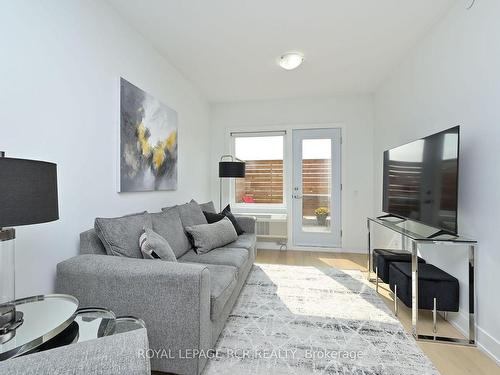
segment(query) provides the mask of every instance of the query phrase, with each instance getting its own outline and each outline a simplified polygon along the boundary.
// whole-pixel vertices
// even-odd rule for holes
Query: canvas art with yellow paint
[[[177,112],[121,77],[120,85],[120,192],[152,191],[157,190],[177,190]]]

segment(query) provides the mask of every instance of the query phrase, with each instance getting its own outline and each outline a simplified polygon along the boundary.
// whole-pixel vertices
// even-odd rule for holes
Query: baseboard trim
[[[477,327],[478,340],[477,341],[478,348],[486,354],[497,363],[498,366],[500,366],[500,342],[488,333],[481,328]]]
[[[499,365],[500,365],[500,342],[480,327],[476,325],[476,341],[477,347],[487,355]],[[449,319],[449,323],[453,326],[467,338],[468,320],[466,314],[456,313],[450,313]]]
[[[282,246],[281,250],[279,245],[275,243],[271,242],[258,241],[256,245],[257,249],[267,250],[296,251],[315,252],[338,253],[347,253],[366,254],[366,251],[360,251],[359,249],[343,248],[315,247],[310,247],[296,246],[284,248]]]

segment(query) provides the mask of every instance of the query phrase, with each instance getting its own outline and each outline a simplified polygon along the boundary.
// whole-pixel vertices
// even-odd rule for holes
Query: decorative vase
[[[321,215],[316,215],[316,217],[318,225],[323,226],[327,225],[326,224],[327,214],[319,214]]]

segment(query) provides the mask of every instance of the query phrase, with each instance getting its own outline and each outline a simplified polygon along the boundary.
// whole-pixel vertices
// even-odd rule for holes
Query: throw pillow
[[[185,204],[176,206],[177,211],[178,210],[181,221],[184,228],[190,226],[203,224],[207,224],[207,221],[199,205],[195,200],[191,200],[190,202]]]
[[[206,219],[209,224],[217,222],[221,220],[225,217],[223,214],[214,213],[205,211],[203,211],[203,213]]]
[[[166,261],[177,262],[177,259],[172,249],[167,241],[160,235],[155,232],[149,228],[144,228],[144,232],[139,239],[139,243],[143,257],[143,258],[148,259],[160,259]]]
[[[151,214],[152,220],[153,230],[167,240],[174,252],[177,258],[181,257],[184,254],[191,249],[191,245],[185,233],[177,208],[173,207],[160,212]]]
[[[201,254],[206,253],[213,249],[226,245],[237,240],[238,236],[233,225],[229,219],[226,217],[216,223],[196,225],[185,228],[188,233],[192,236],[196,253]]]
[[[236,231],[237,235],[240,235],[244,233],[243,229],[241,227],[238,222],[236,218],[231,212],[230,205],[228,204],[221,213],[229,219],[233,225]]]
[[[202,210],[202,211],[212,213],[216,213],[215,205],[214,205],[213,201],[210,201],[205,203],[199,204],[199,205]]]
[[[145,227],[152,228],[152,223],[150,215],[146,212],[134,214],[121,217],[113,218],[96,218],[94,225],[97,234],[104,246],[108,255],[112,255],[136,258],[142,258],[141,250],[137,240]]]

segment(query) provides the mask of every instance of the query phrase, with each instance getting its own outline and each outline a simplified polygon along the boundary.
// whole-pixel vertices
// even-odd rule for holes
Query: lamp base
[[[23,313],[19,311],[16,311],[14,304],[4,304],[0,306],[0,345],[10,340],[15,336],[16,330],[23,322]]]
[[[15,230],[12,228],[0,228],[0,344],[7,342],[15,336],[15,329],[21,325],[23,320],[21,312],[16,312],[16,305],[12,302],[15,298],[15,258],[14,254],[15,246]]]

